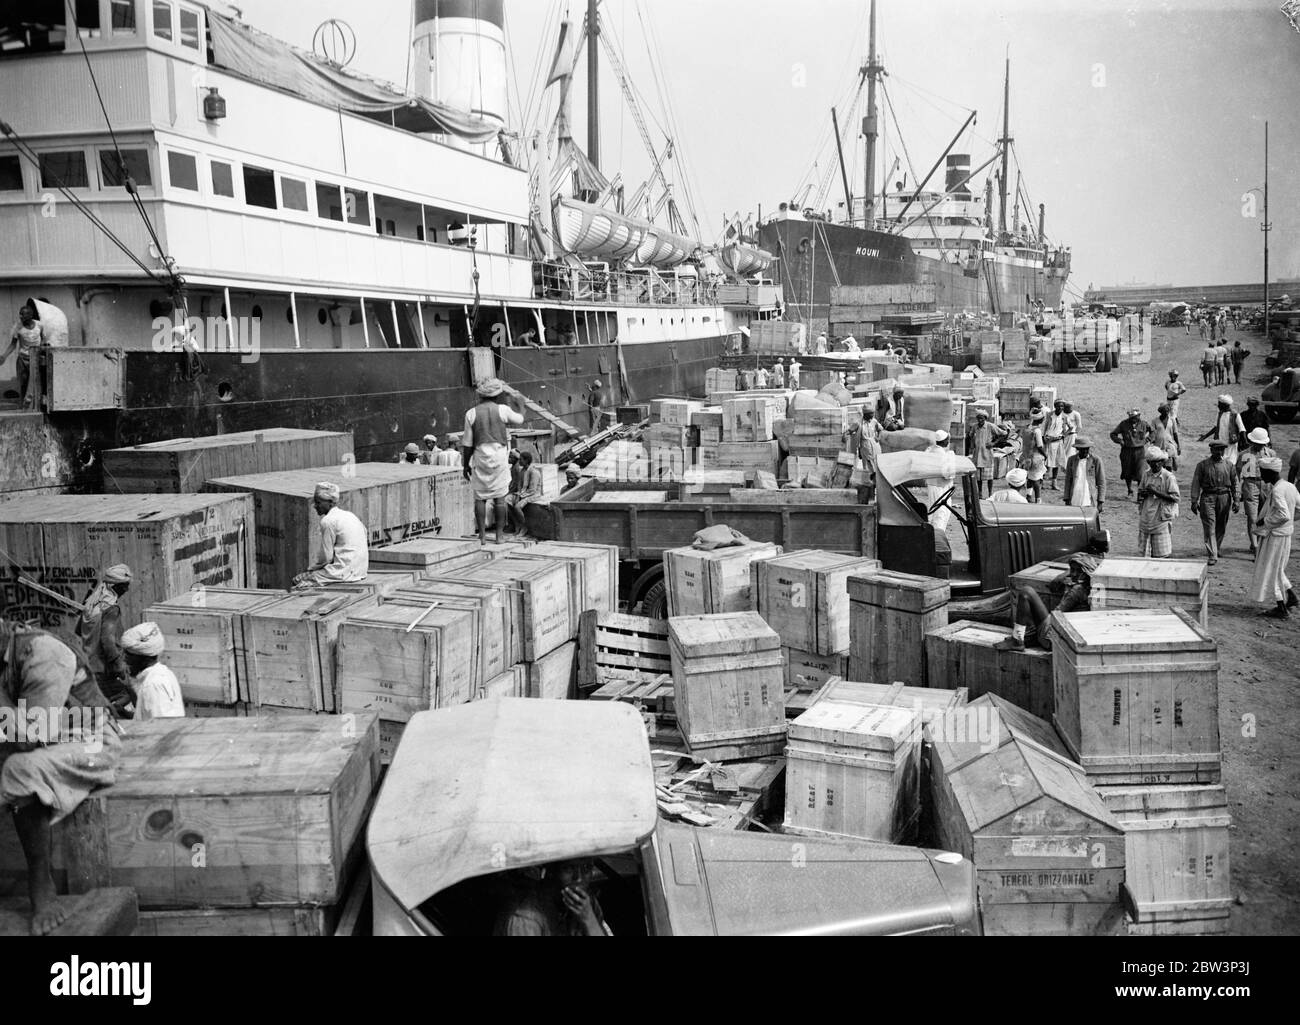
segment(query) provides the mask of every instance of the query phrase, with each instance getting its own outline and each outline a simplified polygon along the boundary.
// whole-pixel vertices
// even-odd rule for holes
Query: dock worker
[[[1092,453],[1092,443],[1090,438],[1080,435],[1073,442],[1074,452],[1066,462],[1063,501],[1066,506],[1094,507],[1101,513],[1104,508],[1106,485],[1105,471],[1101,459]]]
[[[801,364],[796,360],[792,360],[789,365],[788,380],[788,387],[793,390],[798,390],[800,385],[800,374]]]
[[[756,387],[759,389],[768,389],[768,372],[764,367],[759,367],[756,372]]]
[[[1031,412],[1029,421],[1020,433],[1021,449],[1018,466],[1026,471],[1028,487],[1032,495],[1029,501],[1040,504],[1042,481],[1046,474],[1046,446],[1043,430],[1046,419],[1046,413],[1041,406]]]
[[[87,597],[75,629],[76,636],[81,643],[98,688],[119,711],[130,700],[127,685],[129,673],[121,648],[122,622],[120,600],[130,589],[133,574],[127,565],[117,564],[107,568]]]
[[[535,465],[533,453],[525,452],[519,456],[518,468],[520,472],[520,484],[507,499],[510,521],[516,533],[521,534],[525,533],[525,508],[543,498],[543,480],[540,468]]]
[[[817,336],[815,343],[814,352],[817,355],[827,354],[827,335],[823,332]]]
[[[1203,539],[1209,566],[1217,563],[1229,520],[1229,511],[1238,512],[1237,496],[1239,490],[1235,465],[1225,458],[1227,443],[1218,439],[1210,441],[1211,456],[1197,464],[1193,476],[1191,491],[1191,507],[1198,512],[1202,523]]]
[[[1029,500],[1025,495],[1024,491],[1027,481],[1027,473],[1023,468],[1017,467],[1008,471],[1005,477],[1007,488],[996,492],[992,495],[990,501],[997,503],[1028,504]]]
[[[1239,454],[1237,464],[1240,503],[1244,513],[1251,556],[1256,554],[1258,543],[1257,521],[1259,517],[1262,493],[1261,462],[1266,459],[1276,458],[1277,454],[1271,446],[1271,437],[1265,429],[1257,427],[1247,434],[1247,445]]]
[[[1251,599],[1260,603],[1274,602],[1274,607],[1262,613],[1268,618],[1288,619],[1288,610],[1297,607],[1300,602],[1285,572],[1293,544],[1294,522],[1300,502],[1300,494],[1294,484],[1281,480],[1282,461],[1278,458],[1272,457],[1261,460],[1260,467],[1266,494],[1256,525],[1260,540],[1259,554],[1256,559],[1251,588]]]
[[[1245,360],[1250,355],[1250,351],[1243,347],[1240,339],[1237,339],[1228,353],[1235,384],[1240,384],[1241,380],[1241,374]]]
[[[1230,371],[1230,353],[1225,341],[1221,339],[1216,347],[1217,355],[1217,363],[1216,367],[1217,379],[1217,383],[1221,385],[1227,385]]]
[[[772,371],[772,386],[777,389],[784,389],[786,385],[786,378],[784,365],[780,360],[774,364]]]
[[[409,443],[405,447],[402,453],[397,457],[397,461],[402,464],[411,465],[416,465],[421,463],[421,451],[419,446],[414,443]]]
[[[581,476],[577,467],[571,464],[565,470],[565,490],[562,495],[575,488],[581,483]]]
[[[1225,445],[1224,459],[1235,468],[1239,439],[1247,432],[1240,416],[1233,410],[1234,398],[1227,393],[1217,396],[1218,413],[1213,426],[1196,440],[1203,441],[1209,438],[1223,441]]]
[[[185,710],[179,682],[172,670],[160,661],[165,649],[165,637],[155,622],[144,622],[123,633],[122,643],[131,677],[131,686],[134,696],[134,721],[144,721],[157,718],[185,717]]]
[[[589,413],[590,431],[593,435],[604,428],[606,399],[604,391],[604,383],[602,379],[595,379],[589,388],[586,400]]]
[[[1110,434],[1110,439],[1120,446],[1121,478],[1126,484],[1128,497],[1133,498],[1134,488],[1140,481],[1143,475],[1143,454],[1150,440],[1152,429],[1151,425],[1142,419],[1140,409],[1129,409],[1127,418],[1118,425]]]
[[[1050,471],[1050,478],[1047,485],[1051,490],[1057,490],[1058,475],[1068,456],[1068,451],[1065,446],[1066,421],[1064,411],[1064,402],[1058,399],[1054,402],[1052,412],[1048,414],[1043,429],[1046,468]]]
[[[0,806],[10,807],[26,862],[33,917],[30,931],[39,936],[55,930],[68,916],[69,906],[58,901],[52,873],[52,826],[69,816],[94,789],[113,784],[122,746],[106,699],[95,683],[94,675],[86,659],[56,637],[13,621],[0,620],[0,707],[21,738],[0,744]]]
[[[1152,423],[1151,444],[1167,454],[1166,467],[1173,471],[1177,471],[1177,457],[1181,451],[1181,445],[1177,429],[1177,424],[1173,417],[1168,403],[1158,406],[1158,416]]]
[[[8,344],[0,358],[1,365],[16,351],[16,367],[20,391],[20,406],[28,409],[31,375],[31,363],[36,348],[44,342],[43,328],[40,321],[36,319],[36,310],[31,304],[24,304],[20,309]]]
[[[595,873],[594,863],[589,860],[578,859],[550,864],[538,870],[535,880],[532,873],[516,873],[518,888],[510,903],[501,910],[493,929],[494,936],[604,936],[611,935],[596,897],[590,890]]]
[[[1179,371],[1171,368],[1168,372],[1169,379],[1165,386],[1166,396],[1166,403],[1169,407],[1172,419],[1176,421],[1179,415],[1181,397],[1189,390],[1179,379]]]
[[[1200,365],[1205,387],[1209,388],[1216,377],[1217,356],[1217,347],[1207,342],[1201,356]]]
[[[356,515],[337,506],[342,495],[339,486],[331,481],[316,484],[312,501],[313,507],[320,519],[321,557],[305,571],[293,578],[293,588],[300,589],[364,580],[368,573],[368,534],[365,526]]]
[[[1067,428],[1063,437],[1065,451],[1068,457],[1074,446],[1075,439],[1083,433],[1082,414],[1075,410],[1071,401],[1067,399],[1064,403],[1064,411],[1067,422]]]
[[[1179,488],[1175,475],[1166,467],[1167,453],[1154,446],[1148,446],[1144,454],[1148,469],[1141,481],[1138,492],[1138,544],[1140,557],[1169,558],[1172,553],[1172,523],[1179,513]]]
[[[1027,583],[1009,588],[1008,593],[1011,600],[1011,635],[995,643],[994,649],[1006,651],[1024,650],[1028,645],[1051,651],[1053,644],[1050,613],[1039,594]],[[1065,590],[1054,610],[1064,613],[1091,611],[1091,575],[1104,559],[1109,550],[1109,539],[1103,531],[1092,534],[1084,551],[1071,556],[1068,561],[1069,575]]]
[[[1247,410],[1240,415],[1243,430],[1248,433],[1257,428],[1261,428],[1266,431],[1270,430],[1272,426],[1270,417],[1265,410],[1261,409],[1259,398],[1252,396],[1247,399]]]
[[[464,479],[471,482],[475,497],[475,518],[481,545],[486,542],[486,528],[487,502],[493,502],[497,544],[504,543],[504,527],[507,520],[506,497],[510,488],[509,445],[509,426],[523,424],[524,416],[504,399],[504,386],[500,380],[493,378],[481,382],[477,388],[479,403],[465,414],[465,426],[462,438],[462,463]]]
[[[981,409],[976,412],[976,425],[967,438],[967,454],[977,468],[976,487],[977,497],[981,497],[981,493],[986,493],[991,499],[993,491],[994,469],[996,458],[993,452],[993,445],[1009,437],[1009,431],[1003,426],[990,423],[987,413]]]

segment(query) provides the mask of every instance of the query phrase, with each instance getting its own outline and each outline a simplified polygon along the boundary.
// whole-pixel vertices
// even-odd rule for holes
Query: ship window
[[[101,181],[104,188],[116,187],[125,185],[125,177],[128,172],[138,187],[152,186],[151,172],[147,150],[124,150],[120,152],[105,150],[100,152]]]
[[[21,161],[18,156],[0,156],[0,192],[13,191],[20,192],[24,190]]]
[[[172,17],[172,7],[170,3],[154,0],[152,8],[152,27],[153,35],[157,38],[169,41],[173,40]]]
[[[199,13],[195,10],[180,7],[179,11],[180,43],[184,46],[198,51],[200,44],[200,30]]]
[[[317,206],[318,214],[321,218],[337,221],[343,221],[341,198],[339,186],[327,183],[316,182]]]
[[[79,34],[83,38],[98,38],[101,34],[101,26],[98,0],[76,0],[74,15]]]
[[[232,166],[228,163],[215,160],[211,161],[211,171],[213,194],[221,197],[234,198],[234,192]]]
[[[136,30],[136,23],[135,0],[111,0],[111,22],[113,35],[134,35]]]
[[[303,181],[287,177],[281,177],[282,202],[285,209],[301,211],[309,211],[306,183]]]
[[[371,223],[369,195],[366,191],[346,188],[342,189],[345,197],[345,206],[348,222],[352,224],[367,225]]]
[[[274,177],[274,172],[246,164],[243,169],[245,200],[248,205],[268,209],[277,209]]]
[[[42,188],[57,188],[61,186],[71,188],[89,188],[89,183],[85,155],[81,150],[43,153],[39,155]]]
[[[169,150],[167,155],[168,159],[168,177],[170,185],[174,188],[183,189],[195,192],[199,191],[196,159],[193,155]]]

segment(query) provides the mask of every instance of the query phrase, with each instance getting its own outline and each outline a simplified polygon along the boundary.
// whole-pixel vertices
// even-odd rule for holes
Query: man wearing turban
[[[123,627],[119,603],[130,587],[133,572],[126,565],[116,564],[103,571],[99,581],[86,598],[75,632],[81,643],[100,690],[111,702],[120,705],[129,700],[127,681],[129,673],[119,644]]]
[[[523,415],[502,401],[504,386],[500,380],[493,378],[480,383],[477,389],[480,402],[466,413],[462,443],[463,473],[466,480],[471,481],[475,496],[475,519],[481,544],[486,541],[487,502],[494,502],[497,543],[504,542],[504,527],[507,520],[506,498],[510,490],[511,478],[508,456],[510,443],[509,426],[523,424]]]
[[[307,570],[294,578],[293,585],[297,589],[364,580],[368,573],[368,534],[365,526],[355,514],[337,507],[341,494],[339,486],[331,482],[323,482],[316,485],[312,501],[313,507],[320,518],[321,554]]]
[[[1143,456],[1149,468],[1140,481],[1137,497],[1139,513],[1138,536],[1139,556],[1155,558],[1168,558],[1172,553],[1172,521],[1178,516],[1180,492],[1175,475],[1166,467],[1167,453],[1153,446],[1148,446]]]
[[[132,677],[132,688],[135,694],[134,720],[145,721],[156,718],[184,717],[185,711],[179,682],[171,669],[159,661],[166,647],[164,636],[156,623],[144,622],[123,633],[122,644]]]

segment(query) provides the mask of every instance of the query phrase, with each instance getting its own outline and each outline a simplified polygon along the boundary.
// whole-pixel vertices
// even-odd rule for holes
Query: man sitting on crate
[[[995,644],[996,650],[1013,651],[1023,650],[1028,646],[1034,646],[1050,651],[1052,647],[1050,624],[1050,613],[1039,594],[1031,586],[1011,586],[1007,592],[1011,600],[1011,619],[1012,635]],[[1103,560],[1109,549],[1109,538],[1104,532],[1091,534],[1086,551],[1070,556],[1069,561],[1069,577],[1063,594],[1054,611],[1065,613],[1090,610],[1091,574]]]
[[[50,634],[0,618],[0,806],[10,807],[28,868],[29,893],[33,909],[32,934],[41,935],[51,932],[67,918],[68,908],[58,902],[52,875],[52,826],[72,813],[93,789],[113,784],[121,749],[108,702],[96,684],[94,674],[84,656]]]
[[[321,557],[305,572],[293,578],[293,588],[301,590],[324,585],[360,581],[368,575],[368,534],[365,526],[356,515],[337,507],[341,493],[338,484],[323,482],[316,485],[312,501],[315,510],[320,518]]]

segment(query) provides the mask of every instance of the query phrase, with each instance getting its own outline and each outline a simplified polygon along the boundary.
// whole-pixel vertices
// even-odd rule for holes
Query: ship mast
[[[878,112],[876,100],[876,84],[882,68],[877,62],[876,47],[876,0],[871,0],[868,56],[866,65],[862,69],[862,74],[868,81],[868,101],[866,115],[863,120],[863,132],[865,139],[865,174],[863,227],[869,229],[873,228],[875,199],[874,177],[878,123]]]
[[[1003,132],[1000,144],[1002,148],[1001,157],[1001,169],[999,178],[1000,198],[999,231],[999,241],[1003,241],[1007,233],[1007,207],[1008,191],[1007,187],[1008,171],[1008,160],[1010,144],[1009,127],[1009,56],[1006,60],[1006,67],[1004,83],[1004,119]]]
[[[599,91],[598,46],[600,32],[598,18],[598,0],[588,0],[587,19],[588,108],[587,116],[588,124],[588,138],[587,155],[593,167],[599,170],[600,159]]]

